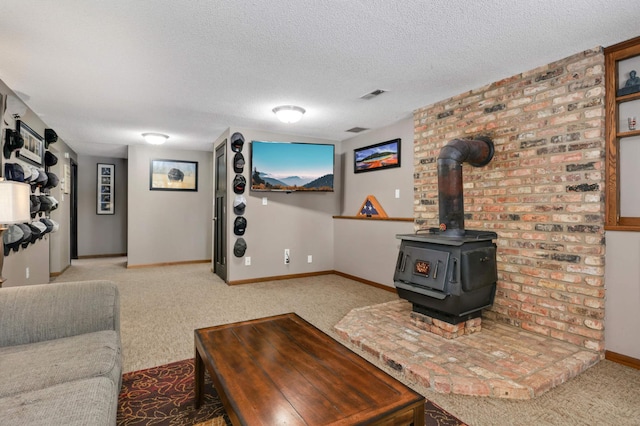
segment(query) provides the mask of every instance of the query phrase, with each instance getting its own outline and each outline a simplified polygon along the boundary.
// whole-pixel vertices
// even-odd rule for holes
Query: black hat
[[[3,154],[5,159],[9,159],[13,150],[19,149],[24,146],[24,140],[22,136],[17,132],[11,129],[6,129],[5,136],[5,140],[3,148]]]
[[[234,163],[233,167],[235,173],[242,173],[244,169],[245,161],[243,154],[239,152],[237,152],[234,157]]]
[[[243,136],[240,132],[235,132],[231,137],[231,143],[230,141],[232,151],[237,152],[241,152],[245,141]]]
[[[4,251],[4,255],[7,256],[10,252],[11,249],[18,251],[20,245],[24,237],[24,232],[19,226],[15,225],[10,225],[6,230],[3,235]]]
[[[35,186],[43,188],[47,185],[48,180],[48,176],[44,170],[40,169],[38,169],[38,173],[39,172],[38,176],[34,181],[32,178],[32,182]]]
[[[5,163],[5,179],[20,182],[24,182],[24,171],[21,165],[17,163]]]
[[[21,244],[23,248],[26,248],[29,244],[31,242],[32,234],[31,228],[26,224],[17,224],[22,230],[24,235]]]
[[[47,178],[47,182],[44,186],[45,189],[54,188],[59,185],[59,179],[55,173],[51,172],[46,172]]]
[[[237,194],[241,194],[244,192],[246,184],[246,180],[244,176],[238,174],[238,175],[235,176],[233,183],[234,188],[234,192]]]
[[[58,158],[53,153],[49,151],[45,151],[44,162],[45,160],[45,165],[49,167],[56,165],[58,161]]]
[[[247,224],[247,220],[242,216],[238,216],[234,221],[234,234],[237,235],[244,235],[246,228]]]
[[[56,132],[52,129],[48,128],[46,128],[44,132],[45,142],[45,148],[49,148],[49,144],[54,143],[58,140],[58,136]]]
[[[238,215],[243,215],[245,210],[246,204],[246,198],[242,195],[236,195],[233,204],[233,209],[235,214]]]
[[[34,244],[37,239],[42,237],[42,231],[39,226],[37,226],[33,223],[29,223],[28,226],[30,227],[31,231],[31,236],[30,243]]]
[[[45,218],[40,219],[40,220],[46,227],[46,233],[48,233],[52,231],[54,227],[54,223],[49,219]]]
[[[235,243],[234,246],[233,251],[235,256],[237,257],[241,257],[245,254],[247,247],[246,241],[242,238],[238,238]]]
[[[31,194],[33,195],[30,195],[30,213],[32,218],[35,218],[36,214],[40,211],[41,202],[40,201],[39,196]]]
[[[38,197],[40,201],[40,211],[45,212],[49,212],[51,211],[53,207],[53,203],[50,197],[46,195],[39,195]]]

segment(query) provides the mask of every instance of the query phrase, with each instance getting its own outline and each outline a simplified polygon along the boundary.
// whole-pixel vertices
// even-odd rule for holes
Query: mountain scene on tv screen
[[[316,191],[320,192],[333,191],[333,174],[329,174],[316,178],[305,178],[298,176],[292,176],[281,178],[274,178],[269,173],[261,172],[256,169],[253,170],[251,187],[253,190],[280,191]]]

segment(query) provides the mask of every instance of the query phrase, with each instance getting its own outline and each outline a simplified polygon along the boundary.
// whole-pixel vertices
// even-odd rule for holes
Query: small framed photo
[[[359,173],[399,167],[401,166],[401,139],[399,138],[360,148],[354,149],[354,173]]]
[[[115,175],[115,164],[109,164],[97,163],[97,215],[111,215],[115,214],[115,195],[114,191]]]
[[[198,162],[175,160],[151,160],[150,169],[150,190],[175,191],[198,191]]]
[[[16,152],[16,156],[22,160],[26,160],[38,166],[43,166],[44,146],[44,138],[38,134],[21,120],[16,121],[16,130],[23,138],[25,145]]]

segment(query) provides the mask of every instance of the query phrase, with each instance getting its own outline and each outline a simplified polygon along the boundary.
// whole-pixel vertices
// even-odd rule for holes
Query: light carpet
[[[329,335],[336,337],[333,326],[353,308],[397,300],[396,294],[333,275],[232,286],[228,286],[210,271],[210,264],[183,265],[127,269],[125,257],[77,261],[54,281],[58,282],[94,279],[110,279],[118,284],[122,300],[121,325],[126,371],[138,370],[194,357],[193,329],[290,312],[296,313]],[[426,397],[471,426],[496,425],[640,425],[640,371],[605,360],[579,376],[533,400],[521,401],[439,394],[407,383]],[[380,366],[393,375],[393,370]]]

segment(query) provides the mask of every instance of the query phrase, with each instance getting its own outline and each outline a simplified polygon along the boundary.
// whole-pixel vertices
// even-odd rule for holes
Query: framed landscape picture
[[[115,200],[114,196],[115,180],[115,164],[109,164],[97,163],[97,215],[111,215],[115,214]]]
[[[193,161],[171,160],[151,160],[150,169],[150,190],[177,191],[197,191],[198,185],[198,163]]]
[[[353,150],[354,152],[354,173],[359,173],[399,167],[401,166],[401,139],[399,138]]]

